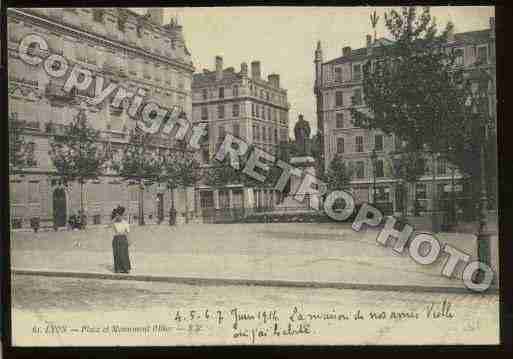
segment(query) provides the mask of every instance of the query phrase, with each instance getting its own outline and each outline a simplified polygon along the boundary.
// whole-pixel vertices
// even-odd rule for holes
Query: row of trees
[[[101,133],[90,125],[84,110],[80,110],[67,126],[52,126],[49,139],[50,147],[49,155],[55,169],[54,177],[58,184],[69,190],[74,183],[80,186],[80,210],[84,214],[84,194],[87,184],[106,174],[118,177],[127,183],[137,186],[139,193],[139,223],[144,225],[144,192],[147,187],[157,183],[165,184],[172,194],[174,189],[193,187],[202,181],[213,187],[221,187],[231,184],[240,184],[246,187],[273,187],[281,174],[281,169],[272,166],[265,182],[261,183],[242,171],[233,169],[227,161],[222,162],[212,159],[208,166],[201,166],[191,150],[186,149],[185,142],[180,141],[172,148],[157,146],[155,142],[155,136],[142,132],[136,128],[130,132],[127,142],[116,149],[113,148],[111,142],[101,137]],[[11,127],[10,162],[11,174],[35,166],[34,145],[26,142],[21,129],[13,123]],[[293,145],[285,144],[280,149],[278,157],[285,161],[289,160]],[[255,147],[251,146],[240,161],[243,167]],[[286,191],[291,187],[287,185]]]
[[[162,149],[156,146],[152,136],[136,129],[130,133],[127,143],[117,150],[113,150],[110,141],[102,141],[99,131],[93,128],[89,123],[84,110],[80,110],[76,116],[71,120],[70,124],[54,130],[49,139],[50,147],[49,155],[55,168],[54,176],[59,184],[69,189],[73,183],[80,185],[80,210],[84,214],[84,189],[89,182],[97,180],[108,172],[131,184],[137,185],[139,190],[139,223],[144,225],[144,190],[147,186],[157,183],[164,183],[169,190],[193,186],[202,178],[202,172],[199,164],[195,159],[193,153],[185,149],[182,143],[179,147]],[[17,121],[10,121],[10,133],[9,162],[10,174],[16,174],[26,169],[37,165],[34,152],[34,144],[27,142]]]

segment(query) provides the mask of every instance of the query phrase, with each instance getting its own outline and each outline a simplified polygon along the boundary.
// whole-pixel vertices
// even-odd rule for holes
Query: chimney
[[[243,62],[242,64],[241,62],[241,75],[243,76],[247,76],[248,74],[248,68],[247,63]]]
[[[351,47],[347,46],[342,48],[342,53],[344,57],[349,57],[351,54]]]
[[[222,79],[223,75],[223,58],[220,56],[216,56],[215,59],[215,64],[216,80],[218,81]]]
[[[271,74],[269,75],[268,76],[268,81],[271,85],[272,86],[278,88],[280,87],[280,75],[278,74]]]
[[[163,26],[164,22],[164,9],[160,7],[150,7],[152,8],[148,8],[147,14],[149,15],[150,19],[151,22],[157,25],[162,26]]]
[[[251,77],[254,79],[259,79],[261,78],[261,74],[260,61],[252,61],[251,64]]]
[[[495,38],[495,19],[494,17],[490,17],[489,19],[490,29],[490,36],[491,38]]]
[[[450,27],[448,32],[447,35],[447,41],[450,43],[455,41],[454,34],[454,28],[452,27]]]

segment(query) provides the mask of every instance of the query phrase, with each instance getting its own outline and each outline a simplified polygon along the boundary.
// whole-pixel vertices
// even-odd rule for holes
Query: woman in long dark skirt
[[[120,206],[114,210],[112,214],[113,220],[112,226],[114,234],[112,243],[114,263],[114,273],[129,273],[131,266],[128,249],[129,245],[127,234],[129,233],[129,225],[123,218],[125,208]]]

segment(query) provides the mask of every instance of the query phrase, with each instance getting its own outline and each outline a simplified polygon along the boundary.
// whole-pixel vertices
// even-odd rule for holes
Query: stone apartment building
[[[51,175],[54,170],[49,154],[49,136],[72,119],[85,98],[94,96],[94,83],[88,91],[74,93],[71,97],[61,89],[67,77],[58,78],[50,77],[42,65],[34,66],[23,62],[18,56],[18,47],[21,40],[30,33],[40,35],[48,42],[50,53],[63,56],[71,69],[75,63],[104,77],[107,83],[114,82],[127,89],[145,89],[147,94],[144,101],[152,100],[167,108],[178,104],[190,119],[192,115],[191,83],[194,70],[189,52],[184,41],[183,29],[174,19],[165,24],[163,8],[152,8],[144,16],[124,8],[9,8],[7,12],[7,24],[8,30],[9,118],[18,122],[23,129],[24,137],[35,146],[37,166],[10,177],[10,199],[13,227],[28,227],[30,218],[39,217],[43,224],[55,222],[60,226],[64,225],[70,214],[77,212],[80,207],[80,195],[78,185],[69,190],[59,187]],[[105,223],[113,208],[120,204],[126,206],[133,219],[137,216],[139,203],[136,186],[122,182],[111,173],[107,173],[99,180],[86,186],[85,207],[90,223]],[[111,142],[113,150],[119,149],[121,144],[127,141],[129,131],[136,123],[126,114],[127,106],[122,109],[110,106],[110,100],[98,105],[87,105],[86,115],[91,125],[101,131],[101,140]],[[171,203],[171,194],[163,187],[155,185],[146,190],[144,196],[145,215],[154,219],[167,217]],[[167,147],[174,145],[168,141],[155,139],[155,146]]]
[[[249,74],[247,63],[242,63],[238,72],[232,67],[224,68],[222,56],[215,56],[215,69],[211,71],[206,69],[201,73],[194,74],[192,86],[192,116],[194,123],[208,123],[208,140],[203,145],[201,152],[201,161],[203,165],[207,165],[221,143],[226,133],[230,133],[270,153],[276,153],[277,146],[283,141],[288,141],[289,131],[289,105],[287,97],[287,90],[280,86],[280,74],[269,74],[266,79],[262,76],[261,65],[259,61],[252,61]],[[199,190],[201,208],[210,208],[265,207],[271,205],[274,197],[273,191],[266,189],[244,189],[240,186],[229,186],[223,189],[212,189],[203,185]]]
[[[401,146],[393,135],[388,136],[377,130],[370,131],[352,126],[350,109],[355,107],[362,111],[366,110],[364,99],[362,79],[364,62],[378,57],[379,47],[391,42],[384,38],[372,40],[371,35],[366,35],[366,47],[355,49],[346,46],[341,50],[343,56],[324,62],[321,43],[318,42],[314,57],[315,71],[315,79],[314,92],[316,97],[318,126],[321,136],[326,171],[330,162],[336,155],[340,155],[346,163],[353,166],[354,172],[350,185],[357,202],[374,202],[373,189],[375,184],[376,201],[391,211],[402,211],[403,195],[411,199],[414,192],[422,209],[431,210],[432,178],[433,164],[427,161],[425,173],[415,186],[410,185],[407,189],[407,193],[396,191],[392,160],[390,153]],[[448,45],[457,55],[456,66],[460,66],[469,71],[476,68],[476,62],[483,63],[480,67],[485,69],[493,78],[493,84],[489,89],[489,114],[496,120],[495,67],[495,25],[494,18],[490,18],[490,28],[477,31],[449,34]],[[437,160],[436,166],[437,193],[444,196],[462,176],[443,160]],[[375,170],[371,159],[373,149],[376,155]],[[412,212],[413,202],[408,201],[408,211]],[[455,191],[462,191],[461,185],[455,185]]]

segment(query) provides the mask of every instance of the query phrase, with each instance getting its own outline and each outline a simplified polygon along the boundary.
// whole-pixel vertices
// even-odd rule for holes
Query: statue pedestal
[[[303,177],[291,176],[291,180],[290,193],[278,207],[282,207],[302,209],[309,210],[307,209],[312,209],[316,210],[320,208],[321,202],[319,193],[313,190],[309,193],[305,193],[310,198],[305,198],[302,202],[298,202],[294,197],[300,188],[305,172],[315,177],[316,177],[315,160],[313,157],[309,156],[291,157],[290,163],[295,167],[301,169],[303,172]]]

